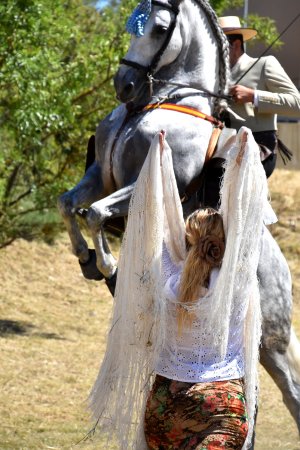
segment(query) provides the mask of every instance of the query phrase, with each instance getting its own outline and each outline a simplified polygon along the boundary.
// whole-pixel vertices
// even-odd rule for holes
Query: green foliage
[[[244,0],[211,0],[210,2],[215,11],[218,16],[222,16],[222,15],[226,9],[233,8],[238,8],[243,6],[244,4]]]
[[[249,14],[247,22],[247,26],[255,29],[258,31],[258,35],[246,45],[252,45],[259,41],[268,46],[274,42],[279,34],[274,20],[270,18],[266,17],[262,17],[254,14]],[[276,49],[280,48],[283,44],[282,40],[277,40],[273,45],[273,49],[276,48]]]
[[[0,5],[0,244],[4,245],[19,236],[35,236],[39,234],[45,221],[44,214],[52,213],[55,208],[57,196],[74,185],[83,173],[86,146],[89,137],[95,130],[97,123],[116,105],[112,79],[118,65],[120,55],[124,53],[128,39],[124,31],[124,7],[107,8],[99,13],[91,6],[83,4],[81,0],[3,0]],[[30,219],[35,212],[35,220]]]
[[[249,14],[247,20],[247,26],[256,29],[258,33],[257,37],[247,43],[250,47],[259,41],[268,46],[274,41],[279,34],[274,20],[267,17],[262,17],[255,14]],[[240,8],[244,6],[244,0],[211,0],[211,5],[215,10],[218,16],[226,15],[228,9],[236,8]],[[282,41],[279,40],[274,44],[274,48],[279,48],[283,45]],[[245,22],[241,16],[241,23],[245,25]]]

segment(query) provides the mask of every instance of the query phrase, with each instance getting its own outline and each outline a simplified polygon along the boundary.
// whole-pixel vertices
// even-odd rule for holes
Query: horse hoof
[[[105,281],[107,286],[109,290],[113,297],[115,293],[115,290],[117,278],[118,269],[117,268],[114,274],[113,274],[111,278],[105,278]]]
[[[96,253],[94,249],[89,249],[89,258],[87,262],[83,263],[79,262],[82,273],[86,279],[93,280],[102,280],[104,277],[97,267],[96,262]]]

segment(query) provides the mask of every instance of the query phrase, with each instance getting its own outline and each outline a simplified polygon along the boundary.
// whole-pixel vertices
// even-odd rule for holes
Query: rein
[[[187,84],[169,80],[157,79],[152,77],[151,81],[153,84],[153,82],[158,84],[169,85],[175,86],[183,88],[189,88],[196,89],[202,91],[198,94],[192,94],[194,95],[198,95],[205,94],[211,97],[220,98],[224,99],[228,101],[232,100],[232,95],[218,94],[206,89],[195,83],[193,83]]]

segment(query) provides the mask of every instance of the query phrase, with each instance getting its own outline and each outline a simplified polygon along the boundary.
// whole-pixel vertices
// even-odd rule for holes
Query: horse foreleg
[[[97,258],[97,266],[100,272],[107,278],[111,278],[115,273],[117,265],[116,261],[110,251],[104,232],[103,228],[106,220],[111,218],[124,217],[128,214],[129,203],[134,186],[134,183],[133,183],[96,202],[91,205],[86,214],[86,221],[93,240]]]
[[[61,195],[58,200],[58,208],[70,237],[73,252],[79,259],[80,263],[86,263],[90,257],[87,243],[80,230],[76,217],[76,213],[78,209],[89,205],[101,197],[103,187],[100,175],[100,169],[95,161],[90,167],[80,182],[72,189]]]

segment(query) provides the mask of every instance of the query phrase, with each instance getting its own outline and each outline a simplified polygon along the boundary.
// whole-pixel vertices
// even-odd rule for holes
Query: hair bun
[[[225,247],[224,241],[215,235],[207,235],[199,240],[199,254],[207,263],[213,267],[217,267],[221,265],[220,264],[223,258]]]

